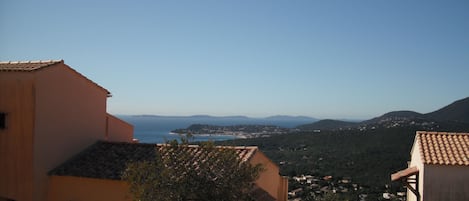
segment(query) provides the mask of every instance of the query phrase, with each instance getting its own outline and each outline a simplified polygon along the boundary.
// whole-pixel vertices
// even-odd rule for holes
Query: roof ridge
[[[53,63],[57,63],[65,61],[62,59],[60,60],[36,60],[20,61],[0,61],[0,64],[38,64]]]
[[[429,135],[469,135],[469,132],[450,132],[434,131],[417,131],[417,135],[426,135],[424,134]]]
[[[31,60],[29,61],[0,61],[0,71],[3,72],[33,72],[52,66],[59,64],[62,64],[67,67],[67,69],[89,81],[106,92],[109,98],[110,96],[111,98],[111,93],[106,89],[82,74],[73,68],[64,63],[64,60]]]
[[[213,146],[216,148],[222,148],[239,149],[258,149],[258,146]],[[185,146],[192,148],[198,148],[202,146],[195,144],[189,144],[187,145],[182,145]],[[165,143],[158,143],[154,145],[161,146],[171,146],[171,144]]]

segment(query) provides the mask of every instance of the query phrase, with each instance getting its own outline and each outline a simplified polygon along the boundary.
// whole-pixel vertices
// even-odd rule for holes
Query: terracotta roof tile
[[[63,60],[48,60],[44,61],[40,60],[41,61],[16,61],[0,62],[0,71],[32,71],[40,69],[49,66],[59,63],[63,63]]]
[[[424,164],[449,165],[460,165],[469,166],[469,133],[457,133],[437,132],[417,131],[416,139],[420,148],[420,153]]]
[[[236,152],[239,158],[243,161],[247,161],[254,155],[258,148],[255,146],[218,146],[215,148],[223,148],[234,149]],[[198,145],[189,145],[184,149],[189,152],[193,155],[195,159],[202,159],[204,158],[202,151]],[[171,145],[163,144],[158,144],[158,147],[160,150]]]
[[[125,170],[128,163],[140,161],[146,161],[153,160],[156,156],[156,144],[127,143],[108,142],[100,141],[92,145],[68,161],[51,171],[49,174],[63,176],[71,176],[95,178],[120,180],[122,174]]]
[[[156,159],[156,150],[164,149],[168,145],[160,144],[127,143],[121,142],[109,142],[99,141],[68,161],[51,171],[49,174],[63,176],[71,176],[97,178],[119,180],[126,168],[128,163],[140,161],[150,161]],[[243,161],[247,161],[254,155],[257,150],[257,147],[216,147],[219,148],[226,148],[235,149],[238,155]],[[192,161],[203,161],[207,156],[203,154],[199,146],[195,145],[188,145],[184,150],[189,152],[194,156]]]

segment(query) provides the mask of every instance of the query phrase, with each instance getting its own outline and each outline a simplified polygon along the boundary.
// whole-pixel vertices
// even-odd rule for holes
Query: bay
[[[180,136],[176,134],[172,134],[171,131],[180,128],[186,128],[193,124],[205,124],[222,126],[237,125],[273,125],[288,128],[292,128],[299,125],[313,122],[316,119],[305,117],[284,117],[252,118],[240,116],[217,117],[204,115],[188,116],[168,116],[146,115],[115,115],[118,117],[134,126],[134,138],[138,139],[140,143],[164,143],[169,140],[180,139]],[[203,136],[194,136],[194,141],[206,141],[210,140],[214,141],[236,139],[236,136],[219,135]]]

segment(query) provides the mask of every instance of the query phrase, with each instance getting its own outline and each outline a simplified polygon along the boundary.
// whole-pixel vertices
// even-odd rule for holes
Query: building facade
[[[417,131],[413,146],[411,153],[411,160],[408,168],[391,175],[392,181],[401,181],[408,187],[407,200],[412,201],[434,201],[445,200],[460,201],[469,200],[469,133],[458,133],[436,132]]]
[[[134,162],[155,160],[157,151],[165,147],[166,145],[135,143],[107,142],[99,141],[82,152],[77,156],[56,168],[50,172],[51,182],[49,185],[48,200],[53,201],[73,200],[78,201],[96,201],[103,200],[104,196],[116,201],[130,201],[132,197],[128,190],[128,184],[121,179],[122,174],[126,169],[128,164]],[[278,167],[272,162],[256,147],[246,147],[225,147],[236,150],[240,158],[254,165],[261,164],[265,170],[261,172],[259,177],[255,183],[256,188],[251,192],[258,201],[287,201],[288,183],[287,178],[280,176]],[[199,153],[199,147],[195,145],[190,145],[187,147],[194,156],[191,160],[200,162],[204,160],[203,155]],[[72,191],[69,189],[80,189]]]
[[[13,62],[0,62],[0,111],[3,126],[0,131],[0,199],[9,200],[45,200],[49,179],[46,173],[92,144],[99,140],[132,142],[133,136],[133,127],[129,124],[114,117],[106,112],[106,102],[111,93],[68,66],[61,60],[59,61]]]
[[[128,162],[150,159],[155,152],[156,144],[139,144],[133,137],[133,126],[107,113],[106,108],[107,98],[111,97],[111,93],[65,64],[63,60],[12,62],[0,62],[0,201],[41,201],[48,200],[55,201],[72,200],[76,201],[105,200],[132,200],[128,188],[128,184],[119,179]],[[288,180],[279,175],[279,168],[255,147],[251,147],[249,162],[255,164],[262,163],[266,169],[255,182],[264,198],[259,200],[287,200]]]

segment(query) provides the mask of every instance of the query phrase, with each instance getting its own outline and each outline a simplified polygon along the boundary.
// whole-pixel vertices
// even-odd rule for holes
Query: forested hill
[[[379,128],[372,130],[353,130],[310,132],[302,132],[280,135],[276,135],[266,138],[260,138],[244,139],[222,142],[228,145],[250,146],[251,145],[258,146],[269,158],[280,166],[281,174],[289,176],[308,175],[324,176],[330,175],[336,178],[347,177],[360,184],[368,188],[368,192],[383,193],[385,184],[391,184],[390,178],[390,174],[407,167],[407,163],[410,159],[410,153],[416,131],[422,130],[422,127],[416,126],[407,126],[409,127]],[[454,127],[451,125],[441,125],[440,130],[454,132],[468,132],[469,126],[467,123],[465,127]]]
[[[391,189],[384,189],[385,184],[397,187],[393,190],[403,190],[397,188],[400,184],[391,184],[390,174],[408,167],[406,162],[410,160],[410,154],[416,131],[421,130],[430,130],[452,132],[469,132],[469,122],[465,115],[469,113],[469,99],[463,99],[434,112],[426,114],[422,114],[410,111],[401,111],[391,112],[370,120],[357,123],[332,120],[325,120],[299,127],[303,131],[263,138],[244,139],[222,142],[228,145],[257,146],[271,159],[280,166],[281,174],[293,177],[302,175],[329,176],[336,178],[348,178],[365,188],[359,192],[378,197]],[[347,196],[356,198],[353,192]]]
[[[356,129],[384,128],[397,127],[403,127],[412,126],[418,124],[417,126],[426,125],[425,129],[431,129],[429,130],[438,129],[443,124],[461,125],[469,123],[469,97],[454,102],[436,111],[424,114],[419,113],[412,111],[395,111],[384,114],[384,115],[357,123],[334,120],[323,120],[299,126],[297,128],[307,131],[318,130],[333,130]]]
[[[311,130],[309,131],[318,130],[331,130],[339,128],[350,128],[355,127],[359,125],[359,123],[336,120],[326,119],[325,120],[321,120],[310,124],[301,125],[297,127],[298,129],[303,130]]]
[[[467,98],[456,101],[451,104],[440,109],[436,111],[426,114],[425,115],[426,118],[433,119],[441,121],[449,121],[447,120],[459,122],[469,123],[469,97]]]

